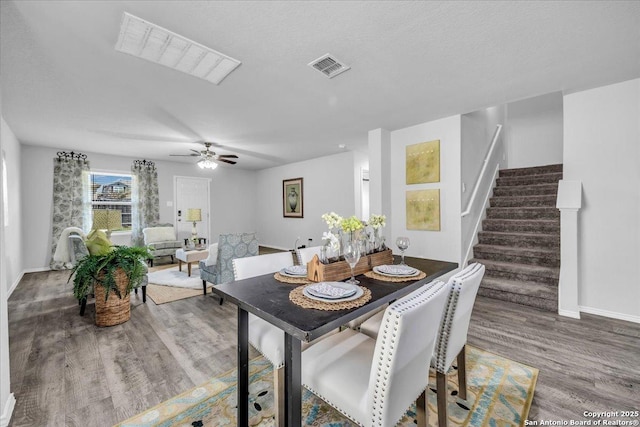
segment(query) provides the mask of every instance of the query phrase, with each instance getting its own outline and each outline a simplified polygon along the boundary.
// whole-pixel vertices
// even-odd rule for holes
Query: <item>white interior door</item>
[[[184,177],[176,176],[174,187],[175,225],[177,232],[177,236],[179,240],[191,237],[192,232],[193,222],[186,221],[187,209],[201,209],[201,213],[202,221],[196,223],[198,237],[206,238],[208,244],[210,241],[210,179],[204,178]]]

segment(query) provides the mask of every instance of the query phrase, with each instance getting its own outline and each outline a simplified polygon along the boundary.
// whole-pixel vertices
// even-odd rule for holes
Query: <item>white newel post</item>
[[[558,311],[560,315],[580,319],[578,273],[578,212],[581,207],[581,181],[560,180],[558,189],[557,206],[561,213],[561,262],[558,294]]]

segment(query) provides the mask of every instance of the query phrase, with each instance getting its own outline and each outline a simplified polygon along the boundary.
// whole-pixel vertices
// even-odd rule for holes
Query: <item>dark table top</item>
[[[396,283],[372,279],[363,275],[357,276],[361,285],[371,290],[372,298],[368,303],[358,308],[330,311],[303,308],[289,301],[289,293],[298,285],[279,282],[270,274],[213,286],[212,291],[248,312],[262,318],[302,341],[310,341],[365,314],[374,309],[404,296],[423,285],[458,267],[457,263],[410,257],[405,257],[405,263],[424,272],[428,275],[422,280]]]

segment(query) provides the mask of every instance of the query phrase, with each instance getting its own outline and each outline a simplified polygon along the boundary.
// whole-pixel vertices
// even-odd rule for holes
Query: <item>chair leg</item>
[[[274,427],[284,427],[286,422],[285,401],[285,390],[284,367],[277,368],[279,369],[274,369],[274,388],[275,420]]]
[[[170,255],[171,259],[171,262],[173,265],[174,261],[174,256],[172,255]]]
[[[137,296],[138,292],[138,289],[136,288],[135,287],[134,292]]]
[[[149,261],[150,267],[153,267],[153,259],[150,259]]]
[[[206,282],[207,284],[206,280],[202,280],[203,291],[203,295],[206,295],[207,293],[206,286]]]
[[[84,316],[85,311],[86,307],[87,299],[86,297],[82,299],[81,300],[81,305],[80,312],[80,316]]]
[[[146,285],[143,285],[142,288],[142,293],[143,303],[146,303]]]
[[[428,422],[429,416],[428,407],[426,404],[426,390],[421,393],[421,394],[416,401],[416,418],[418,427],[428,427]]]
[[[437,404],[438,420],[439,427],[447,427],[447,375],[436,371]]]
[[[467,398],[467,392],[466,371],[465,350],[465,346],[463,346],[460,352],[457,356],[457,363],[458,369],[457,371],[458,375],[459,397],[464,400],[468,399]]]
[[[224,301],[224,298],[222,297],[220,297],[219,301],[219,305],[223,305]]]

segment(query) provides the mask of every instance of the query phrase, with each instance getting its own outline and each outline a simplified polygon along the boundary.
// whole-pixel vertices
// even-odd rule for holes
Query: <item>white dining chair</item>
[[[274,372],[275,426],[283,426],[285,421],[284,376],[284,332],[280,329],[260,318],[250,313],[248,317],[249,329],[249,343],[268,360],[273,364]],[[235,280],[241,280],[279,271],[283,268],[294,265],[292,253],[287,251],[278,253],[232,259]]]
[[[426,406],[425,391],[428,385],[429,363],[435,344],[438,328],[449,295],[449,285],[442,282],[431,282],[392,304],[385,310],[382,327],[377,340],[351,329],[347,329],[322,340],[302,353],[302,381],[304,386],[360,426],[385,427],[396,425],[413,402],[416,402],[418,425],[422,427],[428,425],[428,410]]]
[[[297,260],[300,265],[306,266],[308,262],[312,260],[314,255],[316,255],[320,258],[322,250],[322,246],[315,246],[313,247],[300,248],[296,250]]]
[[[449,280],[452,284],[446,310],[441,321],[438,336],[431,363],[436,372],[436,384],[438,408],[438,426],[447,427],[447,372],[451,368],[453,361],[457,359],[458,385],[458,396],[466,401],[467,395],[465,350],[469,325],[473,308],[479,287],[485,272],[485,266],[479,263],[473,263]]]

